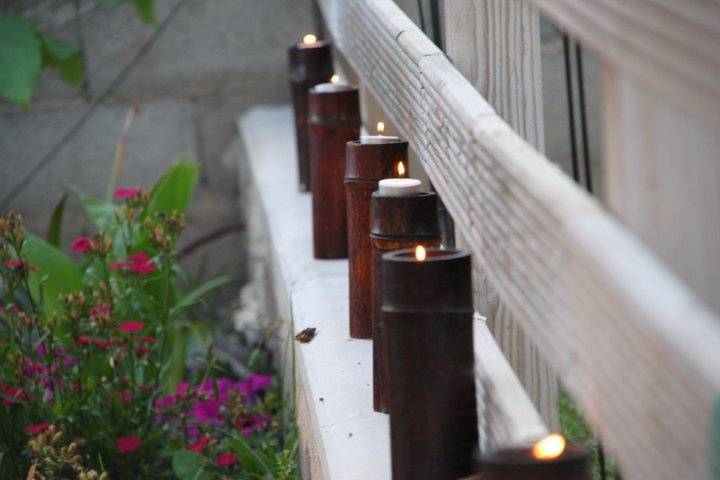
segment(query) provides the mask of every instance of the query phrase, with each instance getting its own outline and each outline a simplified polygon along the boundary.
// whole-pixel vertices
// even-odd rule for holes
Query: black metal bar
[[[576,141],[574,103],[574,92],[572,78],[572,73],[570,53],[570,40],[567,34],[562,33],[566,84],[567,103],[568,109],[568,121],[569,125],[572,167],[572,175],[574,180],[579,183],[580,179],[579,174],[579,163],[577,146]]]
[[[590,157],[590,150],[588,138],[588,133],[587,118],[584,79],[583,54],[580,45],[576,43],[576,54],[577,70],[578,86],[579,108],[581,128],[581,133],[582,141],[586,188],[591,194],[593,191],[593,187],[591,166]]]
[[[601,442],[598,439],[597,446],[598,456],[598,460],[600,472],[600,480],[607,480],[607,475],[606,460],[604,450]]]

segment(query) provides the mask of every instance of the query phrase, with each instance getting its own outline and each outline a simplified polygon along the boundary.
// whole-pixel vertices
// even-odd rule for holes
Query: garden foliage
[[[282,406],[277,381],[267,375],[252,372],[244,378],[234,378],[215,357],[206,324],[192,321],[192,306],[225,281],[218,278],[184,293],[177,287],[183,275],[177,261],[176,242],[185,225],[185,215],[199,171],[195,163],[183,161],[171,167],[148,193],[136,188],[117,188],[114,203],[84,199],[85,212],[98,231],[94,236],[76,238],[71,247],[82,260],[78,266],[58,247],[62,207],[53,215],[47,241],[25,232],[21,216],[12,214],[0,219],[0,454],[0,479],[32,478],[125,479],[296,478],[294,433],[282,434],[283,427],[277,418]],[[204,362],[192,378],[187,378],[185,364],[189,342],[203,346]]]

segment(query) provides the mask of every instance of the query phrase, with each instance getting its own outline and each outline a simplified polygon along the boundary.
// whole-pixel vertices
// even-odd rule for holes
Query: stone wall
[[[149,188],[156,177],[183,152],[191,151],[202,164],[201,183],[189,216],[189,228],[183,240],[186,244],[220,227],[243,223],[237,204],[236,156],[243,154],[235,139],[234,121],[243,110],[258,103],[279,103],[288,101],[286,70],[286,47],[305,33],[316,28],[310,0],[155,0],[159,23],[175,12],[168,25],[122,83],[99,106],[93,116],[8,208],[25,214],[30,230],[43,235],[52,208],[65,191],[104,196],[116,146],[126,114],[135,105],[140,109],[129,134],[124,165],[119,184]],[[45,29],[85,46],[87,69],[86,85],[79,92],[66,85],[54,71],[43,72],[30,109],[26,110],[0,102],[0,197],[4,197],[28,171],[66,134],[94,100],[101,96],[150,38],[155,28],[141,23],[130,2],[121,6],[103,5],[87,0],[27,0],[2,4],[3,12],[19,8]],[[194,270],[205,256],[211,270],[243,271],[243,232],[238,232],[199,250],[188,270]],[[92,231],[82,217],[77,195],[71,197],[64,238],[66,243],[79,234]]]

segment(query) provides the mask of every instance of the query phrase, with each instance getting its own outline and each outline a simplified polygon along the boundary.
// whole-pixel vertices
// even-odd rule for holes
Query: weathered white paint
[[[291,110],[287,107],[255,108],[240,119],[239,126],[248,155],[244,170],[258,203],[253,209],[261,216],[252,225],[251,233],[256,240],[267,242],[269,251],[268,288],[274,292],[269,310],[275,309],[281,328],[291,329],[292,336],[308,326],[319,329],[316,338],[308,344],[294,343],[294,364],[291,357],[286,357],[286,367],[294,365],[298,415],[301,438],[301,457],[304,478],[323,479],[390,479],[389,417],[372,411],[372,346],[370,341],[349,339],[348,331],[347,261],[342,260],[313,260],[312,254],[311,210],[309,194],[297,192]],[[543,424],[482,319],[478,316],[474,328],[477,394],[479,399],[480,424],[485,424],[483,444],[488,447],[530,442],[545,433]],[[255,229],[263,231],[259,236],[254,233]]]
[[[444,3],[445,39],[446,52],[455,66],[489,102],[500,116],[519,134],[541,152],[544,148],[541,81],[539,16],[536,9],[517,0],[454,0]],[[484,286],[475,290],[477,307],[488,319],[488,325],[549,428],[553,430],[559,429],[557,397],[557,382],[548,364],[539,354],[535,345],[513,318],[515,314],[499,297],[488,279],[480,257],[474,259],[475,284]],[[456,236],[459,245],[465,245],[467,241],[460,230]]]
[[[406,137],[415,145],[426,170],[474,252],[482,258],[493,285],[563,381],[620,464],[626,479],[708,478],[709,429],[712,407],[720,392],[720,321],[680,282],[643,245],[505,123],[447,59],[390,0],[320,0],[321,8],[341,50]]]

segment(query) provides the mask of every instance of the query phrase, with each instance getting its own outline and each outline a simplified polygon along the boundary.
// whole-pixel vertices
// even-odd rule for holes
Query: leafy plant
[[[10,102],[25,106],[29,104],[40,73],[43,68],[54,68],[69,85],[77,88],[81,86],[85,71],[85,61],[83,53],[77,45],[59,38],[50,32],[41,31],[32,21],[17,15],[0,15],[0,96]],[[117,5],[132,1],[139,15],[146,24],[153,25],[157,23],[154,6],[154,0],[96,0],[97,3]]]
[[[99,233],[74,240],[71,249],[83,258],[78,266],[58,248],[62,222],[63,200],[55,210],[47,233],[53,244],[25,232],[21,216],[12,214],[0,219],[0,447],[0,478],[219,478],[297,478],[295,439],[282,435],[276,419],[284,404],[272,377],[252,372],[240,380],[227,375],[227,367],[217,360],[207,328],[192,318],[193,307],[230,278],[217,278],[184,292],[178,287],[182,276],[177,260],[176,243],[185,226],[185,214],[197,181],[198,165],[186,157],[167,170],[148,194],[137,188],[117,188],[114,203],[84,199],[85,210]],[[203,346],[204,362],[191,378],[187,378],[186,360],[190,339]],[[60,442],[59,432],[72,442]]]

